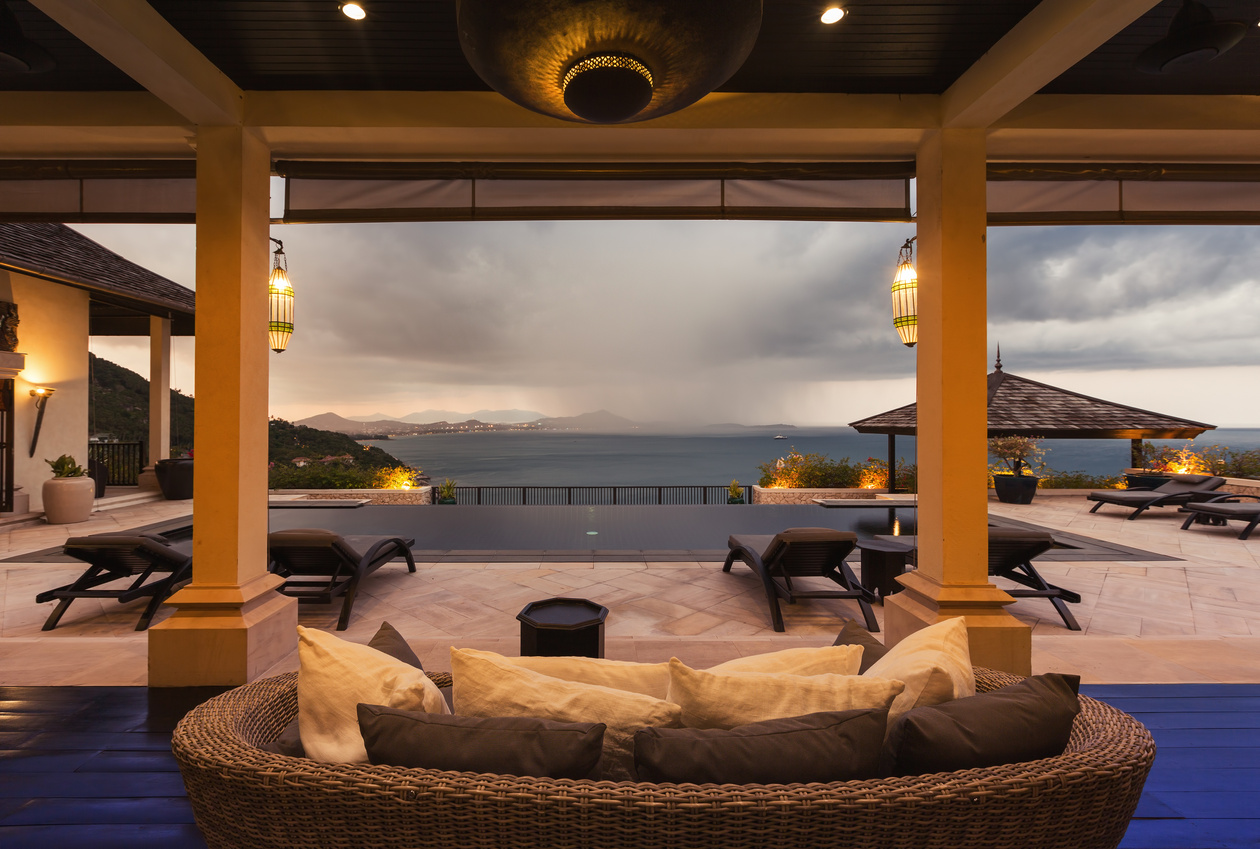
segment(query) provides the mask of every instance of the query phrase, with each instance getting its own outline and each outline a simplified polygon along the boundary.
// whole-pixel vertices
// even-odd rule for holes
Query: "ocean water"
[[[408,464],[423,469],[435,483],[449,477],[464,485],[672,485],[725,484],[736,478],[744,485],[758,482],[758,464],[773,462],[794,447],[800,453],[822,453],[833,459],[865,460],[869,457],[887,458],[887,436],[860,434],[848,427],[836,428],[795,428],[782,431],[786,439],[776,440],[773,433],[739,434],[586,434],[578,432],[500,432],[465,434],[436,434],[370,442]],[[1116,474],[1129,465],[1129,440],[1046,440],[1046,461],[1056,471],[1081,471],[1092,474]],[[1194,444],[1201,446],[1220,444],[1237,450],[1260,448],[1260,429],[1220,429],[1203,434]],[[908,462],[915,463],[915,438],[897,437],[897,453]],[[1162,440],[1155,443],[1182,445],[1185,440]]]

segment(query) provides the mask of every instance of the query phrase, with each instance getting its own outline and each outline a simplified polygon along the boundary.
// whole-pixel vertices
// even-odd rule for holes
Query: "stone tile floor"
[[[1086,683],[1260,683],[1260,534],[1248,541],[1237,541],[1238,528],[1199,526],[1181,532],[1182,516],[1171,509],[1149,512],[1131,522],[1119,508],[1107,507],[1092,515],[1082,494],[1039,494],[1033,505],[990,504],[992,514],[1183,559],[1151,561],[1038,562],[1046,579],[1080,592],[1084,600],[1072,608],[1084,631],[1068,632],[1047,601],[1025,598],[1009,609],[1034,628],[1034,671],[1076,671]],[[829,644],[844,617],[857,617],[857,606],[848,601],[810,600],[784,606],[787,634],[773,633],[759,582],[742,565],[725,575],[717,563],[421,563],[412,575],[401,564],[382,568],[361,588],[346,638],[365,643],[383,619],[395,624],[431,668],[446,669],[446,649],[453,644],[515,653],[519,646],[518,612],[529,601],[552,596],[582,596],[608,606],[607,656],[620,659],[659,660],[673,655],[701,667],[741,655],[798,645]],[[137,685],[146,683],[146,635],[132,631],[144,602],[122,605],[112,600],[75,600],[54,632],[39,631],[52,606],[33,603],[37,592],[71,581],[83,570],[74,564],[0,562],[0,685]],[[0,529],[0,557],[11,558],[60,544],[69,536],[115,531],[190,514],[192,502],[156,502],[97,512],[87,524]],[[299,620],[307,626],[334,629],[339,607],[302,606]],[[273,673],[297,668],[295,652],[276,665]]]

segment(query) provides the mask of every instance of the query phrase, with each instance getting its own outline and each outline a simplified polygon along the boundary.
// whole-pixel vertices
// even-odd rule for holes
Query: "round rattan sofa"
[[[1154,742],[1140,722],[1108,705],[1083,697],[1067,751],[1049,759],[959,772],[826,784],[774,785],[686,785],[546,779],[353,764],[327,764],[269,753],[255,746],[275,739],[297,713],[296,673],[253,682],[212,699],[187,714],[174,732],[173,747],[198,824],[210,847],[432,847],[470,849],[593,847],[612,849],[768,847],[802,849],[847,848],[1034,849],[1038,847],[1115,847],[1123,836],[1154,758]],[[977,668],[977,690],[986,691],[1019,680],[1014,676]],[[440,687],[449,684],[449,676],[430,673]]]

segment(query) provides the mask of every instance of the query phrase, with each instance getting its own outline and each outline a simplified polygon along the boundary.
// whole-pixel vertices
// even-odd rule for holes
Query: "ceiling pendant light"
[[[688,106],[720,86],[737,71],[753,48],[761,22],[762,0],[582,0],[520,0],[511,4],[487,0],[457,0],[456,13],[461,48],[474,71],[491,87],[515,103],[537,112],[571,121],[606,124],[640,121],[665,115]]]
[[[35,74],[47,72],[55,68],[56,62],[48,51],[25,36],[16,18],[4,0],[0,0],[0,74]]]
[[[1248,28],[1246,23],[1234,21],[1216,22],[1209,8],[1198,0],[1183,0],[1183,5],[1172,20],[1166,36],[1143,51],[1134,62],[1137,71],[1152,74],[1160,74],[1213,60],[1233,47],[1242,39]]]
[[[913,243],[917,237],[910,237],[900,249],[898,263],[891,289],[894,326],[898,333],[902,342],[908,347],[914,347],[917,342],[917,293],[918,277],[913,261]]]
[[[273,264],[268,283],[269,333],[270,348],[278,354],[286,349],[294,328],[293,319],[293,310],[294,294],[287,272],[287,261],[281,240],[271,238],[277,245],[273,259]]]

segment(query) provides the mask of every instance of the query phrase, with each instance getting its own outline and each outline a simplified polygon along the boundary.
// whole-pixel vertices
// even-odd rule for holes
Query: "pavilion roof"
[[[126,259],[64,224],[47,222],[0,222],[0,267],[91,292],[91,335],[128,335],[148,333],[147,316],[154,315],[173,319],[176,335],[191,334],[195,307],[195,292]]]
[[[1055,439],[1088,439],[1111,438],[1149,439],[1192,438],[1216,426],[1103,400],[1004,372],[999,364],[988,376],[988,436],[1029,435]],[[917,404],[911,404],[850,423],[860,433],[915,435],[917,419]]]

